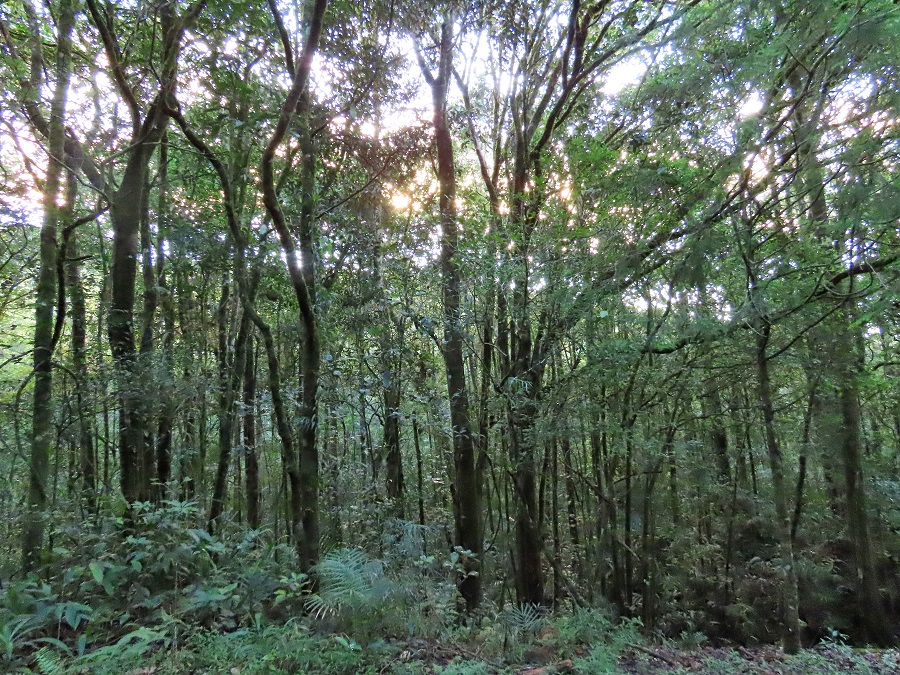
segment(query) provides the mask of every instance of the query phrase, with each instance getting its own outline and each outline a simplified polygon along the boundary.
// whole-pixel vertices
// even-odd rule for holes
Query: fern
[[[401,562],[405,560],[413,560],[423,553],[426,535],[434,530],[433,526],[423,525],[416,522],[401,519],[391,519],[386,522],[383,542],[384,548]]]
[[[60,654],[47,646],[43,646],[34,655],[35,662],[37,663],[38,671],[43,675],[62,675],[64,670]]]
[[[341,549],[328,553],[314,569],[320,583],[320,592],[310,597],[307,603],[308,610],[317,618],[334,615],[346,608],[364,606],[385,598],[391,591],[390,585],[384,577],[384,570],[382,562],[371,558],[365,552],[355,549]]]
[[[538,605],[532,604],[525,604],[510,607],[503,611],[500,616],[501,622],[514,632],[536,632],[541,629],[545,622],[546,618],[546,609]]]

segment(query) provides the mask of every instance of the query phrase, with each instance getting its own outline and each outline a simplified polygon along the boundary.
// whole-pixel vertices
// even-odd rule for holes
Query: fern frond
[[[334,615],[338,608],[331,603],[327,602],[318,594],[310,595],[306,602],[307,609],[314,618],[321,620],[327,616]]]
[[[516,631],[537,632],[544,625],[546,618],[546,609],[538,605],[528,603],[522,605],[512,606],[503,611],[500,616],[501,621],[509,628]]]
[[[328,553],[314,569],[319,578],[320,590],[318,595],[311,596],[307,602],[308,610],[318,618],[335,614],[348,606],[365,604],[376,599],[380,599],[384,595],[380,588],[384,575],[384,569],[381,561],[370,558],[365,552],[355,549],[340,549]]]
[[[38,671],[43,675],[63,675],[63,666],[61,657],[59,653],[47,646],[42,646],[33,656],[38,667]]]

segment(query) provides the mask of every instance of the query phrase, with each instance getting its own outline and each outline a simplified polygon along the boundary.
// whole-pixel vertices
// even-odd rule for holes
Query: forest
[[[299,0],[18,0],[0,5],[0,595],[0,671],[43,673],[614,673],[619,672],[888,673],[900,666],[900,489],[900,5],[890,0]]]

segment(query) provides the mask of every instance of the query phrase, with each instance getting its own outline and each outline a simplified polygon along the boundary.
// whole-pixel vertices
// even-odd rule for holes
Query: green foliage
[[[515,633],[536,633],[540,628],[544,626],[547,620],[545,608],[531,604],[525,604],[521,605],[515,605],[507,608],[501,613],[499,617],[502,623],[511,631]]]
[[[575,650],[609,642],[617,635],[621,635],[623,631],[627,631],[631,640],[637,638],[635,631],[637,624],[633,623],[627,623],[616,625],[609,613],[599,609],[578,607],[570,614],[565,614],[555,617],[551,623],[552,629],[553,641],[562,656],[573,656]]]
[[[437,675],[488,675],[493,672],[491,667],[486,663],[482,661],[463,659],[458,659],[446,665],[435,665],[433,671]]]
[[[64,671],[63,661],[59,653],[45,645],[34,654],[34,659],[41,675],[63,675]]]
[[[402,538],[394,541],[396,547],[383,560],[375,559],[359,549],[338,549],[327,553],[313,571],[319,581],[319,590],[306,599],[306,610],[330,630],[344,633],[365,644],[385,638],[435,635],[456,617],[454,577],[457,572],[452,553],[442,562],[432,556],[413,557],[414,549],[408,549]]]
[[[165,631],[165,625],[159,630],[143,627],[139,627],[125,634],[113,643],[101,646],[83,655],[74,661],[75,668],[84,668],[94,673],[117,673],[131,664],[138,663],[153,650],[164,649],[172,645],[172,640]]]
[[[85,623],[92,614],[91,608],[79,603],[60,601],[48,584],[42,584],[31,578],[8,584],[4,601],[0,605],[0,663],[9,668],[19,667],[27,663],[29,654],[42,651],[47,659],[48,649],[70,653],[70,648],[59,639],[68,630],[75,631]]]
[[[374,560],[362,551],[357,549],[342,549],[327,553],[314,570],[320,581],[321,587],[319,593],[311,596],[308,602],[311,613],[318,618],[340,615],[349,616],[363,614],[380,606],[397,589],[385,578],[383,565],[380,561]]]
[[[721,642],[768,643],[780,638],[785,564],[779,545],[754,368],[761,314],[773,322],[769,356],[780,450],[799,523],[793,545],[805,641],[812,644],[835,629],[850,642],[865,640],[866,606],[850,598],[860,584],[859,551],[871,550],[875,597],[900,617],[900,506],[897,284],[897,36],[900,20],[892,0],[693,3],[572,3],[577,30],[568,30],[557,3],[501,3],[457,16],[451,60],[472,101],[451,97],[449,126],[456,150],[458,248],[459,313],[472,431],[477,430],[485,551],[482,555],[483,609],[464,617],[456,588],[473,554],[453,545],[453,506],[460,504],[444,368],[446,275],[437,261],[440,201],[432,182],[430,111],[413,110],[420,79],[406,47],[414,34],[428,63],[439,19],[431,5],[329,1],[314,80],[276,157],[278,190],[292,234],[308,238],[321,352],[318,421],[295,406],[310,382],[297,380],[302,334],[285,259],[257,194],[259,160],[285,98],[289,70],[266,2],[202,2],[181,51],[166,63],[166,7],[182,11],[189,3],[103,3],[103,31],[90,11],[77,13],[78,52],[65,124],[76,151],[67,167],[99,170],[102,188],[78,174],[63,231],[71,247],[63,259],[51,406],[35,419],[53,427],[53,455],[34,464],[49,471],[41,579],[20,579],[19,525],[30,469],[27,457],[39,212],[47,143],[40,125],[54,81],[59,5],[32,0],[3,5],[0,119],[0,506],[5,536],[0,537],[0,669],[55,671],[72,661],[85,672],[111,672],[185,653],[182,669],[345,672],[368,668],[392,640],[473,641],[493,655],[521,661],[536,645],[577,660],[578,670],[604,672],[638,627],[595,609],[553,617],[535,605],[510,605],[508,575],[530,553],[556,577],[554,606],[571,600],[616,603],[616,615],[643,616],[649,631],[688,649]],[[309,575],[302,573],[284,527],[291,461],[273,432],[274,396],[262,383],[271,356],[292,431],[316,431],[322,470],[319,534],[325,555]],[[246,532],[244,494],[228,474],[225,516],[212,535],[205,520],[218,431],[231,419],[256,422],[262,520],[271,530]],[[120,451],[119,392],[139,396],[147,449],[161,450],[166,425],[173,429],[169,494],[195,498],[129,505],[129,520],[117,488],[128,454]],[[226,169],[230,192],[173,121],[163,142],[140,150],[129,130],[142,127],[116,89],[126,84],[145,114],[169,65],[178,73],[177,108]],[[148,268],[126,289],[110,273],[134,256],[110,255],[110,242],[132,242],[133,232],[109,232],[126,163],[139,155],[146,159],[140,237]],[[257,400],[232,410],[228,392],[242,312],[237,281],[245,273],[256,288],[254,307],[270,328],[275,351],[253,348]],[[110,358],[110,293],[136,298],[132,326],[137,360]],[[386,421],[399,422],[405,494],[385,500]],[[839,456],[854,443],[837,414],[838,393],[859,404],[859,462]],[[848,516],[845,480],[855,475],[867,508],[860,528]],[[300,3],[281,3],[295,57],[304,28]],[[242,271],[223,216],[230,207],[248,239]],[[522,525],[535,526],[547,546],[523,552],[513,541]],[[76,354],[76,298],[84,298],[86,354]],[[602,86],[624,68],[642,77],[615,95]],[[838,332],[859,345],[859,362],[827,343]],[[231,468],[246,469],[251,450],[234,437]],[[297,148],[302,125],[315,129],[314,156]],[[102,196],[111,213],[76,227]],[[795,468],[801,455],[809,468],[801,496]],[[485,189],[475,145],[487,161],[492,190]],[[846,645],[833,640],[823,647],[848,660]],[[458,660],[442,668],[480,669],[484,663]],[[309,624],[271,627],[291,616]],[[872,535],[858,551],[852,537]]]
[[[141,662],[135,652],[126,655],[118,654],[113,650],[91,659],[84,659],[78,663],[88,665],[92,673],[111,673],[122,672],[140,662],[155,669],[159,675],[185,675],[199,672],[226,673],[236,669],[245,675],[266,674],[320,673],[324,675],[351,675],[368,672],[369,664],[379,663],[391,656],[355,648],[336,640],[313,634],[302,624],[291,621],[286,624],[242,629],[229,633],[206,631],[194,633],[176,650],[144,651]],[[144,646],[154,636],[145,636],[134,641],[133,645]]]
[[[571,655],[576,648],[589,650],[587,655],[574,658],[573,662],[576,673],[614,673],[619,657],[627,645],[643,643],[640,621],[636,619],[626,620],[616,623],[603,611],[587,608],[578,608],[572,614],[559,617],[553,624],[556,629],[561,654]]]
[[[282,576],[281,571],[295,560],[292,549],[269,542],[265,533],[226,531],[216,537],[193,525],[202,517],[195,505],[187,502],[167,502],[161,507],[140,506],[131,534],[116,533],[117,523],[106,523],[99,534],[74,525],[60,527],[63,536],[81,539],[75,550],[58,547],[56,553],[67,560],[66,568],[43,584],[31,579],[11,583],[0,602],[0,657],[8,664],[25,664],[42,645],[79,655],[87,664],[116,657],[133,658],[164,646],[177,644],[192,632],[206,626],[228,631],[255,622],[281,599],[295,592],[295,578]]]

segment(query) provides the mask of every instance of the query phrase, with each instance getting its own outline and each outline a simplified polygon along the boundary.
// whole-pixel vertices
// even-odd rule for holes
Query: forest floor
[[[775,646],[728,648],[709,647],[687,650],[673,647],[629,645],[621,654],[614,666],[592,668],[590,662],[583,658],[589,653],[586,649],[581,657],[538,663],[532,660],[531,665],[503,665],[479,660],[470,652],[436,648],[425,656],[419,672],[441,674],[474,673],[489,675],[554,675],[566,673],[590,673],[598,675],[652,675],[697,673],[705,675],[900,675],[900,650],[873,650],[855,649],[842,645],[824,645],[790,656]]]
[[[822,646],[789,657],[779,648],[771,646],[748,648],[707,648],[688,651],[664,647],[625,649],[618,663],[621,672],[630,674],[685,673],[751,675],[811,675],[848,673],[846,674],[900,675],[900,653],[896,650],[857,650],[844,646]]]
[[[322,635],[297,636],[266,631],[235,638],[209,633],[183,650],[163,649],[128,655],[114,647],[109,659],[54,664],[38,659],[38,670],[18,669],[0,672],[57,673],[69,675],[507,675],[666,675],[695,673],[702,675],[900,675],[900,650],[863,650],[840,644],[825,644],[789,656],[776,646],[725,648],[704,647],[693,649],[633,643],[613,650],[602,644],[567,651],[566,658],[545,644],[516,653],[486,655],[477,645],[419,639],[387,642],[366,649],[347,641],[339,642]]]

